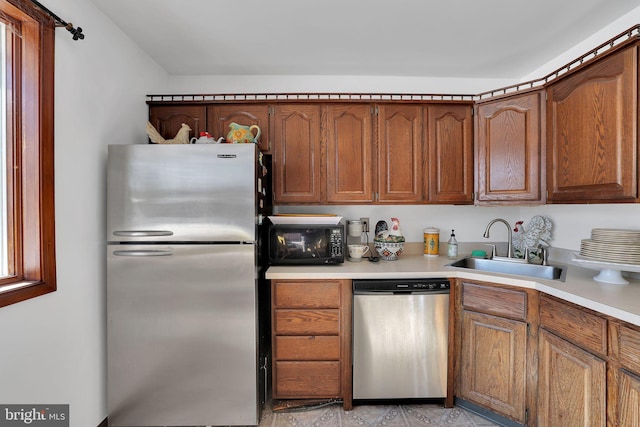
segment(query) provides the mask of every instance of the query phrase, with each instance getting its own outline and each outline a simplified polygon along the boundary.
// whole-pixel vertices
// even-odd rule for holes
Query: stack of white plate
[[[592,230],[591,239],[585,239],[581,241],[581,255],[589,258],[613,262],[629,264],[640,264],[640,230],[613,229],[596,228]]]

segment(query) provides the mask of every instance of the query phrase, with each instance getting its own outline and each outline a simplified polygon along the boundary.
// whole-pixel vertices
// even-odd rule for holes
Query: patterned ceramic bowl
[[[374,245],[376,250],[382,259],[389,261],[397,260],[403,249],[404,242],[392,242],[378,241],[374,241]]]

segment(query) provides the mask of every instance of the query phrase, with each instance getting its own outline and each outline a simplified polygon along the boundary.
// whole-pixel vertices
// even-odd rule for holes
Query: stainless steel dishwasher
[[[448,326],[450,284],[448,279],[428,279],[386,280],[353,280],[353,398],[366,400],[373,399],[415,399],[442,398],[446,396],[447,378]]]

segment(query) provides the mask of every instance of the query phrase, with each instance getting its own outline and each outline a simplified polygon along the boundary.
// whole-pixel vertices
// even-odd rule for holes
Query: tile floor
[[[354,406],[353,411],[343,411],[341,404],[337,403],[313,409],[281,411],[273,412],[268,404],[263,412],[260,427],[371,427],[375,426],[394,427],[442,426],[457,427],[491,427],[498,425],[462,408],[445,408],[437,404],[385,405],[370,405]]]

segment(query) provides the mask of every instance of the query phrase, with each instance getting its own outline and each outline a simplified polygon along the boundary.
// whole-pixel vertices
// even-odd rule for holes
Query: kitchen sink
[[[448,266],[481,271],[515,275],[550,280],[554,280],[565,281],[566,271],[566,267],[550,265],[540,265],[508,260],[502,260],[467,257],[448,264]]]

